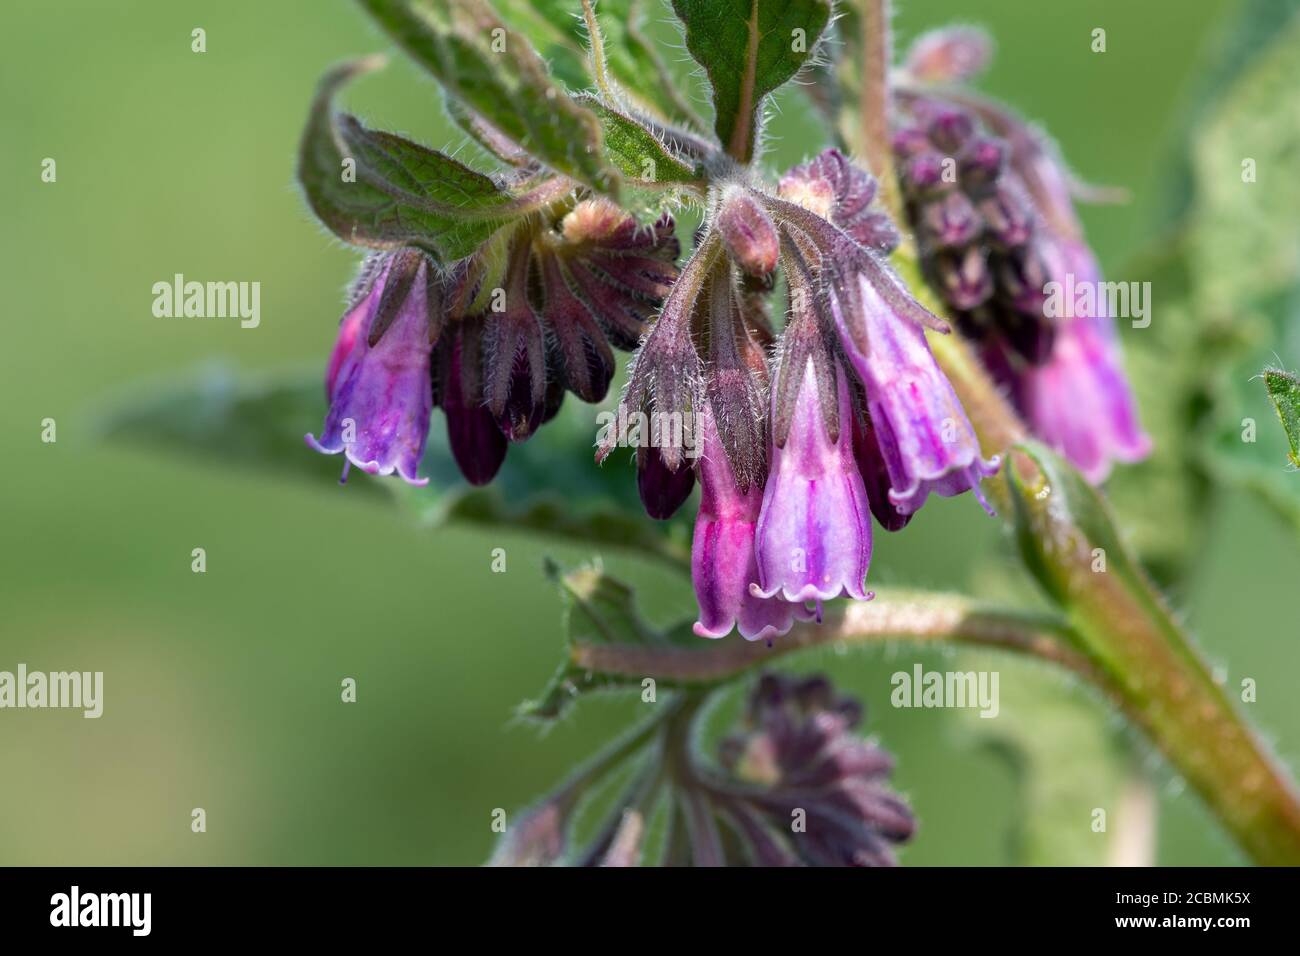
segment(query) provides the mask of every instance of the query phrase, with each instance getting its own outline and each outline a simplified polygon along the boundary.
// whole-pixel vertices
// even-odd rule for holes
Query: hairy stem
[[[862,61],[859,97],[860,103],[860,141],[871,172],[880,183],[880,199],[889,213],[899,224],[903,222],[901,197],[894,171],[889,123],[891,100],[889,77],[892,64],[892,39],[890,29],[890,12],[888,0],[862,0],[860,17]]]
[[[965,596],[926,592],[879,590],[874,601],[828,606],[821,624],[800,624],[772,645],[731,640],[695,647],[575,643],[570,650],[574,664],[605,674],[663,679],[685,683],[707,683],[723,680],[788,655],[815,647],[869,644],[890,640],[947,641],[1019,652],[1054,662],[1097,684],[1103,678],[1080,652],[1071,647],[1064,621],[1055,616],[988,608]]]

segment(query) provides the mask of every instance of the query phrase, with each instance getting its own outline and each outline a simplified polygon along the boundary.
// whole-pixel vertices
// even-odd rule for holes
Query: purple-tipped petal
[[[325,454],[345,453],[347,460],[370,474],[389,475],[396,472],[410,484],[423,485],[429,480],[415,477],[426,445],[432,406],[428,302],[424,274],[419,275],[385,334],[373,348],[365,342],[391,270],[386,268],[365,297],[345,315],[327,370],[326,383],[330,406],[319,440],[309,433],[305,438],[310,447]],[[419,270],[428,270],[428,263],[420,263]]]
[[[838,295],[832,298],[832,308],[847,352],[866,389],[868,408],[892,484],[890,499],[904,515],[916,512],[931,492],[947,497],[978,487],[980,480],[997,472],[997,459],[982,460],[976,435],[956,395],[930,351],[921,327],[896,315],[865,275],[856,276],[861,315],[847,315]],[[847,324],[864,322],[869,350],[864,354],[855,344]]]
[[[850,421],[853,413],[847,384],[842,373],[837,377],[839,435],[832,439],[822,414],[813,362],[804,365],[790,429],[784,448],[773,444],[771,472],[766,486],[755,540],[760,582],[752,589],[756,596],[768,598],[778,595],[791,602],[822,601],[844,593],[859,600],[869,597],[863,586],[871,556],[869,507],[863,482],[853,458]]]
[[[776,598],[764,599],[751,593],[750,585],[759,579],[753,541],[762,502],[762,490],[755,485],[742,495],[738,490],[710,411],[702,411],[703,453],[698,464],[701,496],[692,549],[692,577],[699,608],[699,617],[693,628],[700,637],[721,638],[737,628],[746,640],[769,640],[788,632],[797,616],[806,618],[803,609]]]
[[[1092,314],[1075,314],[1061,322],[1049,362],[1027,370],[1020,383],[1019,398],[1035,434],[1069,458],[1090,482],[1097,485],[1109,475],[1113,462],[1134,463],[1148,456],[1152,443],[1139,424],[1135,402],[1125,377],[1113,320],[1109,315],[1102,296],[1098,295]],[[1058,245],[1063,268],[1073,276],[1073,286],[1100,282],[1100,270],[1088,247],[1080,241],[1062,240]]]

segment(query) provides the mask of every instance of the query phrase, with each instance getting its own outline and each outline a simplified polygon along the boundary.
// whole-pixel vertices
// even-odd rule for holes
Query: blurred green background
[[[6,226],[0,238],[7,315],[0,428],[16,460],[5,470],[0,558],[0,669],[104,670],[105,716],[93,721],[69,711],[0,711],[0,864],[478,864],[490,854],[492,809],[524,806],[643,706],[636,697],[593,698],[548,734],[511,722],[512,707],[539,690],[560,659],[560,602],[540,571],[544,553],[574,564],[590,555],[518,535],[418,528],[398,509],[377,507],[355,488],[315,488],[98,441],[93,423],[106,406],[220,358],[250,371],[323,368],[356,256],[315,226],[292,182],[296,141],[315,82],[330,63],[390,46],[346,0],[6,4],[0,18],[0,95],[7,124],[0,160]],[[1131,189],[1129,205],[1084,210],[1090,237],[1112,270],[1146,241],[1145,229],[1167,198],[1169,136],[1182,115],[1190,74],[1236,4],[1225,0],[1111,0],[1082,4],[900,0],[899,40],[952,19],[981,21],[998,37],[998,59],[981,86],[1047,126],[1082,177]],[[895,782],[913,800],[922,828],[903,858],[908,864],[996,864],[1011,861],[1020,792],[1013,764],[972,736],[970,720],[941,711],[899,711],[888,707],[889,674],[942,658],[905,648],[799,660],[798,667],[824,667],[869,702],[868,727],[900,758]],[[1285,759],[1300,749],[1300,698],[1293,694],[1300,647],[1275,595],[1300,578],[1300,549],[1267,512],[1243,499],[1214,514],[1205,561],[1174,601],[1215,663],[1259,682],[1259,701],[1248,710]],[[902,535],[878,536],[873,581],[978,590],[984,567],[1011,563],[996,525],[967,499],[933,501]],[[446,128],[436,87],[401,58],[357,86],[347,101],[371,123],[437,145],[461,141]],[[151,285],[179,271],[191,279],[260,281],[262,322],[153,318]],[[1239,863],[1242,859],[1198,803],[1153,762],[1161,803],[1159,863]],[[652,618],[677,618],[691,607],[683,583],[612,552],[603,556],[608,568],[635,579]],[[803,100],[789,95],[773,128],[772,163],[801,161],[817,144]],[[358,680],[358,703],[340,703],[342,678]],[[1090,30],[1107,29],[1108,52],[1090,53]],[[207,574],[190,572],[192,548],[207,549]],[[57,419],[58,443],[40,442],[40,422]],[[57,183],[40,182],[42,158],[57,159]],[[207,810],[207,833],[190,832],[193,807]],[[490,572],[494,547],[507,549],[508,572]],[[190,52],[193,28],[207,30],[207,53]]]

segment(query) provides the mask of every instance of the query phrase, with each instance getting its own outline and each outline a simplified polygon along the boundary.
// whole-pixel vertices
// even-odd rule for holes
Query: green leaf
[[[1104,866],[1112,861],[1117,837],[1125,831],[1125,787],[1129,783],[1130,755],[1107,706],[1062,675],[1026,661],[981,655],[962,654],[952,667],[959,672],[988,671],[1000,674],[999,710],[995,719],[982,719],[976,709],[960,710],[962,724],[974,739],[1005,759],[1018,783],[1012,854],[1017,865]],[[1094,830],[1094,810],[1105,810],[1105,831]]]
[[[1260,388],[1255,376],[1237,375],[1222,401],[1225,407],[1208,458],[1208,465],[1219,480],[1255,495],[1300,534],[1300,474],[1296,474],[1295,452],[1296,402],[1300,401],[1295,377],[1276,368],[1264,372],[1265,388]],[[1273,423],[1280,416],[1284,427],[1278,428]]]
[[[1287,435],[1290,448],[1288,457],[1293,466],[1300,468],[1300,377],[1278,368],[1266,368],[1263,376],[1269,396],[1277,410],[1279,418]]]
[[[678,82],[660,56],[654,42],[644,34],[645,0],[598,0],[596,11],[605,40],[605,50],[608,68],[625,91],[641,104],[649,107],[663,119],[672,120],[685,119],[695,121],[695,112],[678,90]]]
[[[641,0],[592,0],[603,37],[606,68],[624,94],[638,106],[665,120],[693,117],[693,111],[677,91],[675,82],[652,42],[643,32],[644,4]],[[495,0],[494,5],[508,23],[525,34],[551,66],[553,72],[574,92],[591,90],[595,83],[588,56],[588,40],[582,0]]]
[[[443,262],[459,259],[473,251],[513,214],[505,207],[513,198],[488,178],[443,155],[395,135],[366,129],[356,118],[333,110],[333,98],[343,83],[382,64],[382,58],[369,58],[344,64],[326,73],[319,86],[300,145],[298,176],[312,211],[336,235],[348,243],[375,248],[419,247]],[[499,216],[493,216],[493,207],[501,207]]]
[[[1264,300],[1297,287],[1296,262],[1300,260],[1300,179],[1294,175],[1296,156],[1300,154],[1300,127],[1294,106],[1300,99],[1300,15],[1293,18],[1239,75],[1198,128],[1193,143],[1193,166],[1197,195],[1192,217],[1195,230],[1194,265],[1203,307],[1221,312],[1240,311],[1244,304]]]
[[[831,0],[673,0],[674,12],[684,24],[687,49],[706,72],[712,86],[716,134],[728,153],[742,163],[748,163],[753,156],[763,98],[791,79],[809,59],[830,19]]]
[[[445,427],[436,412],[421,472],[431,480],[419,489],[392,478],[372,478],[354,469],[345,489],[338,488],[341,458],[318,454],[305,445],[303,435],[320,427],[326,411],[324,388],[316,376],[264,381],[244,378],[221,366],[211,366],[188,376],[183,385],[156,389],[105,412],[99,429],[104,438],[197,456],[226,467],[233,466],[309,483],[332,495],[359,494],[369,500],[400,503],[428,524],[488,526],[543,535],[584,545],[629,549],[679,568],[688,554],[686,519],[660,524],[643,515],[637,496],[634,472],[613,462],[598,467],[593,459],[591,416],[563,413],[527,442],[512,446],[498,478],[487,488],[471,488],[460,475],[446,441]]]
[[[505,23],[525,36],[549,68],[552,76],[557,79],[569,90],[575,93],[591,89],[592,81],[587,56],[581,40],[581,0],[492,0],[492,5]]]
[[[447,93],[475,112],[502,134],[544,164],[603,193],[616,197],[620,186],[620,175],[604,156],[600,123],[591,111],[576,104],[548,74],[546,65],[522,33],[506,26],[483,0],[358,0],[399,45],[442,84]]]
[[[582,96],[577,99],[598,117],[604,131],[604,146],[607,155],[628,179],[640,185],[659,186],[671,186],[703,182],[704,170],[686,164],[676,157],[650,132],[630,117],[603,104],[593,96]]]

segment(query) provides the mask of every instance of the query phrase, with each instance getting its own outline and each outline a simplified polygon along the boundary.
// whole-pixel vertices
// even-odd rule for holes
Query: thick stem
[[[1012,515],[1022,553],[1032,572],[1065,610],[1086,655],[1121,696],[1126,712],[1148,735],[1258,863],[1300,865],[1300,796],[1289,778],[1218,683],[1162,598],[1120,539],[1104,499],[1063,462],[1033,445],[1014,450],[1006,466],[1014,493]]]

